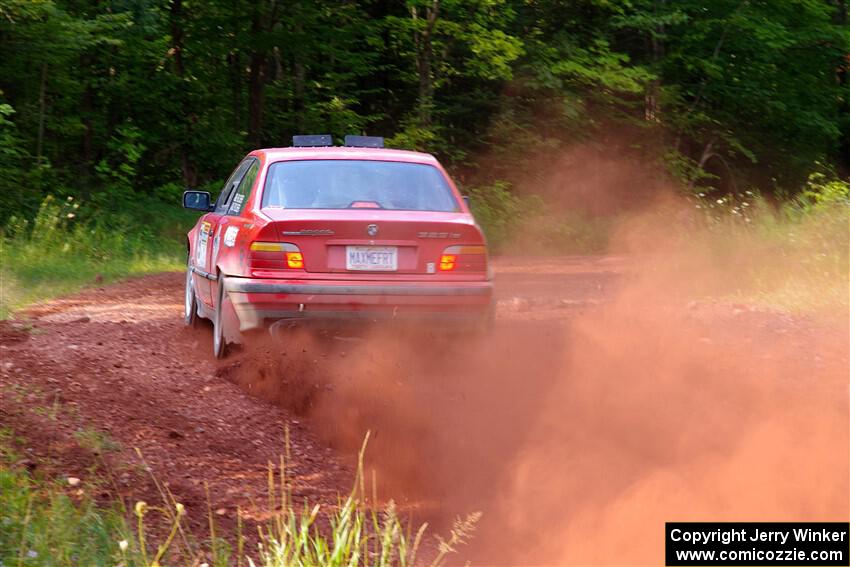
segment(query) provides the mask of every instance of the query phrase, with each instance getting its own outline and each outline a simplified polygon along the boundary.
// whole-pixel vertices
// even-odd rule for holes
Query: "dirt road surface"
[[[160,502],[151,472],[187,507],[192,529],[205,533],[207,496],[224,534],[234,526],[238,507],[247,523],[264,518],[268,468],[284,451],[284,430],[290,431],[290,470],[296,500],[333,504],[352,484],[354,457],[366,431],[373,431],[367,459],[379,478],[380,493],[444,534],[453,517],[480,509],[485,515],[465,556],[478,565],[661,564],[664,520],[846,520],[850,506],[848,423],[848,331],[846,317],[798,317],[722,303],[671,300],[661,284],[634,277],[628,260],[612,256],[497,261],[498,321],[492,337],[460,339],[436,330],[381,330],[331,337],[293,330],[280,341],[249,346],[222,363],[210,357],[211,331],[182,327],[182,274],[163,274],[115,284],[37,306],[0,329],[0,423],[22,437],[20,465],[49,475],[78,477],[96,497]],[[112,482],[93,484],[94,471],[107,472]]]

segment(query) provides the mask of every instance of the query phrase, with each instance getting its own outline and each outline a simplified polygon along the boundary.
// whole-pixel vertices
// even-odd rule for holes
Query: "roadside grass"
[[[126,213],[86,217],[74,200],[58,201],[49,197],[43,203],[35,219],[31,222],[13,219],[0,232],[0,319],[8,318],[13,311],[34,302],[73,292],[90,285],[106,283],[130,276],[184,269],[185,248],[182,239],[196,218],[178,207],[152,200],[139,202]]]
[[[268,507],[276,512],[258,528],[260,542],[256,549],[246,549],[245,529],[240,520],[235,534],[219,534],[208,503],[209,540],[197,542],[186,527],[186,509],[154,478],[163,500],[158,506],[138,501],[131,512],[117,504],[107,507],[97,505],[86,490],[92,484],[74,482],[74,486],[56,481],[34,479],[26,470],[12,465],[20,458],[15,448],[27,441],[15,437],[10,429],[0,429],[0,565],[113,565],[154,567],[179,564],[190,566],[209,565],[215,567],[231,565],[258,567],[322,566],[333,567],[441,565],[470,539],[481,514],[476,513],[455,521],[447,539],[436,537],[436,545],[428,545],[429,560],[423,560],[423,540],[428,524],[422,524],[415,532],[400,517],[392,501],[379,511],[368,504],[378,501],[374,494],[367,496],[363,472],[364,441],[353,490],[335,506],[325,510],[318,505],[295,508],[283,458],[276,470],[270,463],[268,477]],[[157,537],[152,536],[151,523],[158,524]],[[323,521],[329,525],[329,530],[320,530],[318,524]]]
[[[126,540],[130,537],[126,522],[118,510],[97,508],[91,499],[85,498],[75,501],[58,486],[50,484],[40,486],[27,474],[17,469],[0,469],[0,565],[115,565],[121,561],[117,542]]]
[[[828,181],[814,174],[801,195],[778,206],[769,205],[755,194],[735,201],[725,198],[702,204],[709,221],[714,255],[721,260],[730,277],[726,299],[793,313],[833,312],[846,314],[850,303],[850,185],[842,181]]]
[[[71,492],[58,481],[36,480],[23,469],[12,465],[21,458],[17,448],[27,442],[23,439],[17,439],[9,429],[0,429],[0,565],[114,565],[121,561],[117,542],[130,539],[130,532],[123,516],[117,508],[111,509],[98,508],[89,497],[73,497]]]
[[[769,242],[780,243],[766,251],[766,256],[755,260],[749,269],[739,290],[732,294],[732,299],[792,313],[833,312],[847,314],[850,296],[849,275],[847,248],[848,231],[845,216],[843,228],[839,223],[836,215],[817,215],[817,217],[786,228],[787,232],[781,235],[771,234],[761,236]],[[832,238],[826,237],[832,231]]]

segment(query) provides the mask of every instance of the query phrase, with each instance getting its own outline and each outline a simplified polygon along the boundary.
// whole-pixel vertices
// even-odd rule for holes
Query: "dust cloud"
[[[380,493],[444,533],[454,516],[480,510],[485,514],[464,557],[477,565],[662,565],[664,521],[838,521],[850,515],[850,445],[848,435],[848,333],[846,316],[820,320],[690,299],[696,294],[735,280],[734,263],[718,265],[713,259],[710,236],[699,232],[689,205],[663,193],[643,210],[632,212],[611,238],[616,250],[629,253],[626,267],[616,275],[582,260],[562,259],[522,263],[497,274],[499,305],[497,327],[490,337],[458,337],[442,329],[378,328],[334,335],[298,330],[287,331],[278,343],[249,347],[237,371],[237,379],[246,389],[306,416],[326,441],[344,454],[354,455],[368,429],[372,433],[367,462],[376,469]],[[572,301],[599,287],[602,300]]]

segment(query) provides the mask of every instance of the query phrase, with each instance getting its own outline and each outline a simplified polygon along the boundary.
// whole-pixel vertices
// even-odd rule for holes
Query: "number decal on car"
[[[211,223],[205,221],[201,225],[198,235],[198,240],[196,246],[196,254],[195,265],[201,269],[206,269],[206,262],[207,250],[211,225]]]
[[[224,245],[227,247],[234,247],[239,230],[239,228],[232,226],[227,228],[224,237]]]

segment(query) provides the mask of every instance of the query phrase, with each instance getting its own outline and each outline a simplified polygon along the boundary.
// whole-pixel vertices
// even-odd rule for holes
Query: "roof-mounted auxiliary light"
[[[294,135],[292,138],[293,147],[326,147],[333,146],[332,135]]]
[[[332,135],[295,135],[291,138],[293,147],[331,147],[334,145]],[[344,139],[344,146],[349,147],[374,148],[384,148],[384,138],[379,136],[346,135]]]
[[[344,139],[344,145],[350,147],[379,148],[384,148],[384,138],[379,136],[346,135]]]

